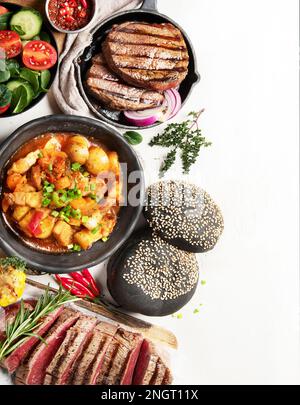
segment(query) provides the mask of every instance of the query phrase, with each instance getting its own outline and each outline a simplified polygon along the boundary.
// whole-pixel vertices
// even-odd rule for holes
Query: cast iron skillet
[[[194,85],[200,80],[200,76],[197,70],[196,56],[191,42],[184,30],[175,22],[168,17],[162,14],[157,11],[157,0],[144,0],[140,9],[123,12],[116,14],[102,22],[95,29],[93,33],[93,40],[91,45],[85,50],[76,63],[77,78],[81,94],[92,111],[102,120],[113,125],[128,129],[139,128],[129,124],[124,118],[122,113],[114,111],[110,111],[100,107],[100,103],[87,93],[85,90],[84,84],[87,71],[91,64],[92,57],[100,51],[102,42],[105,40],[107,34],[111,29],[113,25],[123,23],[127,21],[145,21],[151,23],[164,23],[168,22],[176,26],[182,33],[187,45],[190,59],[189,68],[187,76],[180,86],[179,90],[183,103],[187,100]],[[160,125],[156,123],[148,128]]]
[[[2,118],[13,117],[17,115],[22,114],[28,111],[35,106],[45,97],[46,97],[47,93],[43,92],[45,93],[42,93],[34,100],[31,103],[25,110],[20,113],[16,114],[11,114],[9,110],[5,113],[0,115],[0,119]],[[49,35],[51,44],[55,49],[57,53],[58,55],[59,53],[57,43],[55,38],[53,34],[49,28],[47,23],[45,19],[44,18],[41,31],[45,32]],[[50,89],[55,79],[58,72],[58,61],[50,70],[51,74],[51,78],[48,87]],[[5,2],[1,2],[1,5],[5,7],[11,11],[16,12],[22,8],[22,7],[12,3]],[[20,60],[20,56],[19,56],[14,59]]]
[[[129,174],[134,171],[140,171],[139,181],[129,182],[128,178],[124,177],[124,185],[127,190],[127,195],[132,189],[132,193],[138,191],[138,200],[135,206],[128,204],[120,209],[117,225],[107,242],[96,242],[90,250],[77,253],[52,254],[43,252],[32,248],[22,241],[17,232],[7,224],[2,213],[0,215],[0,248],[8,255],[16,255],[21,257],[27,262],[29,267],[39,271],[45,271],[51,273],[67,273],[96,265],[107,259],[123,244],[133,231],[142,210],[145,192],[143,170],[136,154],[116,129],[110,127],[100,121],[82,117],[63,115],[52,115],[29,122],[18,129],[1,145],[0,164],[0,195],[2,196],[4,180],[10,158],[20,146],[37,136],[49,132],[74,132],[93,137],[99,140],[110,149],[118,152],[121,163],[127,163],[127,173]]]

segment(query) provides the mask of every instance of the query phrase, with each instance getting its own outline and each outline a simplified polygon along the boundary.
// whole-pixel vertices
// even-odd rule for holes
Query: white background
[[[206,111],[201,120],[202,132],[214,143],[211,148],[203,151],[198,163],[191,172],[190,179],[205,188],[221,206],[224,214],[226,227],[221,240],[213,252],[199,256],[201,279],[208,281],[206,286],[200,286],[192,302],[182,310],[183,319],[169,318],[152,320],[168,327],[176,333],[180,343],[179,353],[175,366],[177,382],[197,384],[298,384],[300,380],[299,344],[298,203],[298,27],[298,0],[159,0],[159,10],[180,23],[186,30],[194,43],[202,80],[177,119],[183,118],[187,112],[205,107]],[[58,111],[50,96],[33,110],[14,118],[0,120],[0,134],[2,140],[20,125],[34,118]],[[148,147],[147,142],[157,130],[144,131],[145,142],[137,148],[142,157],[149,182],[156,180],[162,151]],[[180,161],[177,168],[168,177],[180,178]],[[192,312],[200,303],[204,304],[197,316]],[[97,270],[100,278],[105,277],[100,266]]]

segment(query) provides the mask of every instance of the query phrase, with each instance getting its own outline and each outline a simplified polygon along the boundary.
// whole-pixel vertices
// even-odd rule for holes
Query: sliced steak
[[[39,337],[29,337],[18,347],[3,361],[1,365],[6,368],[9,373],[15,372],[16,370],[27,356],[40,341]],[[63,310],[63,307],[61,307],[56,310],[47,316],[45,318],[42,322],[40,326],[34,331],[35,334],[43,337],[47,332],[59,316]]]
[[[47,368],[55,355],[67,334],[68,329],[78,320],[80,313],[66,307],[44,338],[45,342],[41,342],[18,369],[16,375],[15,383],[18,385],[22,384],[29,385],[39,385],[43,384]]]
[[[127,83],[140,87],[158,91],[162,91],[179,86],[186,76],[188,72],[189,58],[187,47],[182,34],[175,26],[169,23],[157,24],[152,24],[144,22],[127,22],[122,24],[114,26],[107,36],[103,44],[102,48],[104,56],[111,70],[119,76]]]
[[[100,322],[95,329],[91,338],[81,355],[77,360],[68,384],[75,385],[95,385],[98,376],[105,358],[105,354],[118,328],[117,326],[103,322]]]
[[[154,345],[149,341],[145,339],[142,345],[138,360],[136,366],[133,379],[133,385],[149,385],[152,378],[155,372],[156,368],[156,364],[158,360],[159,356],[156,351]]]
[[[66,385],[71,374],[76,361],[83,351],[85,345],[91,338],[93,330],[97,323],[97,319],[87,316],[80,316],[80,318],[72,328],[68,330],[67,334],[63,342],[58,351],[46,370],[46,375],[44,381],[44,385]]]
[[[170,369],[167,367],[166,363],[163,359],[163,353],[159,353],[157,348],[148,340],[144,340],[136,366],[133,379],[133,385],[169,385],[172,381],[172,377]]]
[[[164,377],[166,373],[166,367],[163,363],[161,359],[159,358],[156,364],[156,368],[154,373],[151,379],[150,384],[151,385],[162,385],[163,381],[164,381]]]
[[[20,302],[13,304],[3,309],[0,313],[0,341],[3,341],[5,338],[5,334],[6,324],[9,323],[13,322],[16,316],[20,309]],[[27,310],[31,311],[33,310],[36,303],[36,300],[24,300],[24,309]]]
[[[97,382],[97,384],[104,385],[127,385],[131,384],[134,370],[143,340],[143,338],[140,334],[127,331],[119,328],[111,344],[112,350],[109,365],[103,372]]]
[[[101,53],[93,58],[92,65],[87,74],[86,85],[88,92],[95,98],[104,104],[108,109],[117,110],[143,110],[156,107],[162,103],[164,98],[163,95],[158,92],[135,88],[124,83],[114,74],[109,69]]]

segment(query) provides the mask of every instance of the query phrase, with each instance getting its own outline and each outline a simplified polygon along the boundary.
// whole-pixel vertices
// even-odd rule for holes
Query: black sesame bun
[[[144,212],[146,218],[150,226],[156,234],[169,243],[181,249],[189,252],[200,253],[213,249],[222,233],[224,226],[222,214],[220,210],[208,193],[196,186],[185,182],[175,181],[163,181],[150,186],[148,190],[146,206]]]
[[[170,245],[157,236],[151,234],[151,231],[144,230],[133,235],[117,253],[113,255],[108,264],[107,273],[107,282],[108,288],[114,300],[126,310],[150,316],[163,316],[171,314],[177,311],[185,305],[193,296],[197,286],[198,280],[198,263],[194,254],[179,250],[175,247]]]

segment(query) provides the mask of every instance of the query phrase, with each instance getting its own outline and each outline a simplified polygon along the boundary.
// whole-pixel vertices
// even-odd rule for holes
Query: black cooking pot
[[[96,116],[106,122],[120,127],[129,129],[138,128],[128,123],[121,112],[108,110],[101,107],[100,102],[96,100],[86,92],[84,84],[87,71],[91,65],[91,58],[100,51],[102,43],[105,39],[108,33],[115,24],[120,24],[129,21],[142,21],[150,23],[170,23],[177,27],[182,33],[186,42],[190,59],[188,73],[184,81],[181,83],[179,91],[184,104],[188,98],[194,85],[200,80],[200,76],[197,70],[196,56],[191,42],[187,34],[178,24],[168,17],[162,14],[157,11],[157,0],[144,0],[140,9],[127,11],[116,14],[100,23],[94,30],[93,35],[93,40],[91,45],[87,47],[76,63],[77,80],[81,94],[85,101]],[[154,127],[160,124],[159,122],[152,125],[144,128]]]
[[[1,145],[0,166],[0,191],[2,195],[7,170],[11,156],[24,144],[35,137],[48,132],[73,132],[94,137],[109,148],[117,152],[121,163],[127,163],[127,172],[140,171],[140,177],[134,182],[129,182],[128,176],[124,177],[124,190],[127,186],[127,195],[131,190],[138,196],[136,204],[121,207],[116,226],[106,243],[100,241],[94,244],[90,250],[76,253],[63,253],[57,254],[44,252],[33,248],[23,241],[18,232],[7,223],[3,214],[0,215],[0,248],[8,255],[20,256],[27,262],[29,267],[39,271],[45,271],[51,273],[67,273],[80,270],[100,263],[111,256],[126,240],[133,231],[141,212],[145,193],[143,171],[139,160],[134,151],[123,138],[118,131],[97,120],[82,117],[63,115],[52,115],[31,121],[18,129]]]

